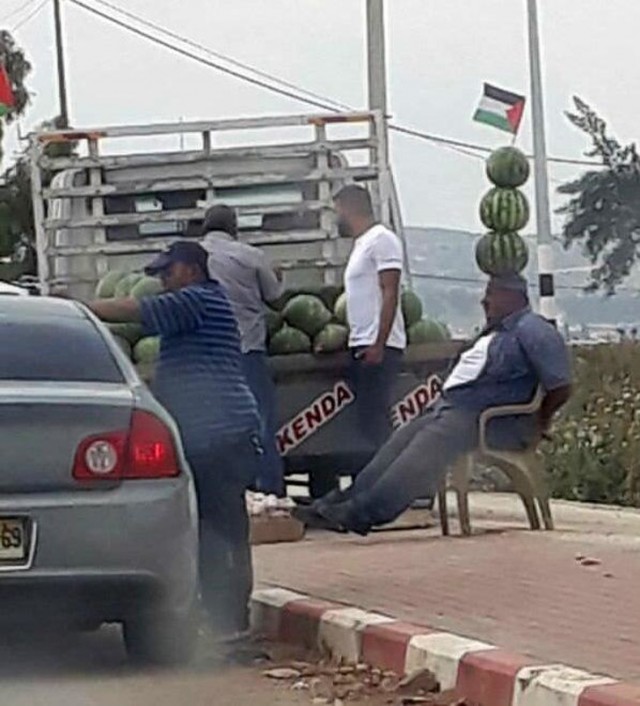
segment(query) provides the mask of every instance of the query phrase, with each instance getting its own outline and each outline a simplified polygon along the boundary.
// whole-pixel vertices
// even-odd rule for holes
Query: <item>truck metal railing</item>
[[[88,198],[98,196],[132,195],[161,192],[167,190],[224,189],[245,186],[276,185],[284,185],[292,183],[316,182],[326,180],[344,180],[353,179],[359,181],[371,180],[377,177],[377,171],[369,167],[350,167],[322,170],[313,170],[306,174],[301,174],[295,177],[284,174],[259,174],[230,177],[197,177],[190,179],[167,179],[160,183],[154,180],[148,180],[137,183],[116,184],[104,184],[100,186],[54,187],[44,188],[42,192],[44,199],[50,199],[68,197],[81,197]],[[42,166],[46,166],[46,158]]]
[[[294,226],[276,230],[250,229],[242,233],[242,240],[278,252],[278,264],[285,270],[316,268],[325,272],[325,282],[335,281],[346,260],[346,250],[335,229],[332,199],[336,187],[353,181],[368,184],[379,219],[393,225],[402,236],[401,220],[388,164],[384,118],[378,111],[332,115],[302,115],[51,131],[30,135],[30,158],[40,286],[45,294],[55,282],[95,281],[109,269],[109,258],[157,252],[181,234],[158,234],[153,231],[165,223],[165,230],[203,219],[205,207],[225,200],[225,190],[246,190],[246,196],[237,206],[239,216],[289,218]],[[132,199],[170,193],[202,192],[204,197],[188,207],[113,213],[113,199]],[[114,139],[161,138],[199,135],[200,148],[171,151],[130,150],[125,154],[108,153]],[[295,186],[302,195],[299,200],[268,203],[259,201],[257,188]],[[303,139],[263,143],[252,134],[275,129],[301,130]],[[78,143],[79,153],[69,156],[49,156],[46,146],[71,142]],[[218,145],[216,137],[232,132],[252,141],[250,145]],[[363,134],[356,137],[330,134],[336,126],[351,124]],[[135,238],[127,239],[109,236],[111,228],[137,228]],[[70,174],[68,179],[57,178],[43,185],[44,174]],[[301,214],[312,217],[300,227]],[[352,165],[346,157],[352,153],[358,157]]]

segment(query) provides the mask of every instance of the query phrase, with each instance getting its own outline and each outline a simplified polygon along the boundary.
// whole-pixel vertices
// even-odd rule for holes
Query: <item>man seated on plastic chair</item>
[[[529,446],[545,434],[555,413],[571,396],[571,381],[568,351],[561,336],[553,325],[530,309],[526,280],[517,275],[490,278],[482,302],[486,317],[486,326],[469,347],[461,354],[445,382],[441,398],[421,416],[396,432],[357,476],[352,486],[345,491],[334,491],[310,506],[296,508],[295,515],[308,526],[342,532],[351,531],[365,536],[374,527],[390,523],[406,510],[416,498],[435,495],[448,468],[461,456],[477,447],[479,417],[487,408],[530,403],[540,385],[545,395],[537,418],[504,418],[494,420],[489,430],[490,445],[513,450]]]

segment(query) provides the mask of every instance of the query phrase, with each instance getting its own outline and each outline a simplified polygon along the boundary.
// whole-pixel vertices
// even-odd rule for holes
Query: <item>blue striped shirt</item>
[[[210,448],[212,443],[246,432],[259,432],[260,424],[256,403],[244,378],[239,332],[229,302],[223,288],[216,282],[211,281],[186,287],[180,290],[142,299],[141,304],[142,324],[146,335],[160,335],[160,355],[156,366],[153,393],[174,418],[180,429],[184,445],[188,453],[202,452]]]

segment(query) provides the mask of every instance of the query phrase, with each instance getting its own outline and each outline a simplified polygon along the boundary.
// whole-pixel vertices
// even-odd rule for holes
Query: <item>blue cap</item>
[[[504,274],[506,275],[492,276],[489,281],[489,285],[493,288],[498,290],[519,292],[526,295],[528,291],[528,284],[526,279],[518,274]]]
[[[174,264],[178,262],[189,265],[198,265],[204,274],[208,276],[208,253],[200,244],[194,241],[180,240],[171,244],[166,250],[161,253],[150,263],[145,268],[145,274],[151,276],[155,276],[166,270]]]

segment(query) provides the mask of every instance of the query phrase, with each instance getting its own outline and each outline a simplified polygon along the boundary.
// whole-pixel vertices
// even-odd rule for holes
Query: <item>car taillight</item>
[[[178,460],[172,433],[168,427],[156,416],[148,412],[136,410],[132,416],[131,428],[128,441],[127,458],[123,470],[123,478],[136,478],[136,479],[173,477],[179,474]]]
[[[126,452],[128,435],[126,431],[101,434],[89,437],[80,444],[76,452],[73,470],[73,477],[79,480],[92,480],[96,479],[109,480],[117,480],[122,477]]]
[[[179,468],[176,449],[171,431],[159,418],[148,412],[137,410],[132,413],[130,429],[125,431],[115,431],[89,437],[80,444],[76,452],[73,470],[73,477],[80,481],[95,480],[116,481],[128,479],[149,479],[173,477],[179,475]]]

